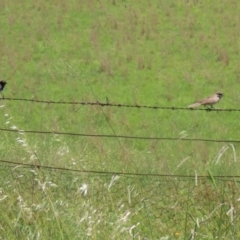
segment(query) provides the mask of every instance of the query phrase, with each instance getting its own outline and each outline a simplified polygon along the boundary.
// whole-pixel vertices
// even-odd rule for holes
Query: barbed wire
[[[236,140],[216,139],[209,139],[195,138],[169,137],[146,137],[136,136],[118,135],[98,134],[90,134],[78,133],[64,132],[54,131],[56,130],[50,131],[46,131],[28,130],[8,129],[0,128],[0,131],[11,132],[15,132],[23,134],[25,133],[30,134],[48,134],[65,135],[72,136],[87,137],[106,138],[118,138],[129,139],[148,140],[161,140],[166,141],[164,140],[175,141],[194,141],[205,142],[224,143],[240,143],[240,140]]]
[[[120,107],[127,108],[141,108],[157,110],[157,109],[162,110],[177,110],[196,111],[207,111],[212,112],[210,111],[221,112],[239,112],[240,110],[240,109],[228,109],[208,108],[197,108],[179,107],[169,106],[171,107],[157,106],[139,105],[137,104],[133,105],[129,104],[113,103],[105,102],[107,103],[97,101],[95,102],[89,102],[83,101],[79,102],[75,101],[62,101],[42,100],[35,99],[15,98],[2,98],[0,100],[15,101],[22,101],[35,103],[52,104],[57,104],[76,105],[81,105],[85,106],[89,105],[92,106],[111,107],[117,107],[122,108]]]
[[[168,177],[175,178],[179,177],[184,178],[210,178],[208,177],[215,178],[240,178],[240,176],[238,175],[215,175],[211,176],[207,175],[191,175],[171,174],[164,174],[144,173],[138,173],[126,172],[106,171],[87,170],[75,169],[68,168],[62,167],[56,167],[43,165],[37,164],[23,163],[0,159],[0,163],[4,163],[6,164],[18,166],[22,166],[28,168],[33,168],[51,170],[56,170],[72,172],[85,173],[93,174],[112,175],[117,175],[136,176],[140,176],[159,177]]]

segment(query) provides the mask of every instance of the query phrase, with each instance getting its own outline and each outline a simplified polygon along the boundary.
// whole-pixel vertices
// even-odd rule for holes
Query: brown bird
[[[212,109],[213,107],[213,105],[217,103],[223,96],[223,93],[219,92],[215,94],[202,100],[198,102],[188,106],[190,108],[194,108],[198,107],[202,105],[207,106],[211,106]]]

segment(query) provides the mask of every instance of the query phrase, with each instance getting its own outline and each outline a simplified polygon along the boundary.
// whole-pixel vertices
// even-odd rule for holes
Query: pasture
[[[1,48],[0,61],[1,79],[7,81],[0,104],[1,111],[0,162],[0,239],[169,239],[239,239],[239,178],[240,174],[239,161],[239,111],[214,111],[158,109],[141,107],[150,106],[184,108],[196,101],[220,91],[226,95],[215,107],[221,109],[240,109],[239,83],[240,79],[239,56],[240,51],[239,36],[240,21],[239,16],[240,1],[213,0],[199,1],[174,0],[152,1],[81,0],[57,1],[38,0],[34,1],[0,1]],[[102,103],[130,105],[135,107],[101,106],[98,102]],[[193,141],[185,139],[199,139],[212,141]],[[88,105],[83,102],[95,104]],[[124,138],[130,136],[137,138]]]

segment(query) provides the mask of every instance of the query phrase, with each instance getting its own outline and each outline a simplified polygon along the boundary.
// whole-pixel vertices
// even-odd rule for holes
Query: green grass
[[[31,1],[7,1],[0,3],[1,46],[0,51],[0,62],[1,78],[7,81],[4,97],[10,97],[60,101],[96,101],[105,102],[107,97],[110,103],[184,107],[218,91],[224,92],[226,96],[217,104],[218,108],[238,108],[240,99],[238,85],[240,76],[239,63],[239,4],[237,0],[177,1],[108,1]],[[192,229],[197,232],[195,239],[238,239],[239,217],[238,213],[239,185],[237,179],[223,181],[218,179],[214,181],[200,179],[197,185],[194,179],[185,180],[181,178],[174,179],[154,177],[122,176],[115,181],[111,175],[85,174],[18,167],[2,163],[0,183],[1,218],[0,223],[0,239],[50,239],[95,239],[189,239]],[[1,160],[90,171],[123,172],[150,174],[211,175],[239,175],[240,169],[238,165],[239,145],[207,142],[169,141],[96,138],[2,132],[0,139]],[[55,131],[90,134],[126,135],[130,136],[192,138],[238,140],[240,125],[237,112],[173,111],[146,109],[72,105],[40,104],[28,102],[1,100],[1,128],[15,128],[23,130]],[[87,183],[88,192],[84,197],[79,189]]]

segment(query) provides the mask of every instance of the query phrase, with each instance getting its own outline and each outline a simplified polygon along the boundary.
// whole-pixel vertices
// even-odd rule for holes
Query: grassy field
[[[192,1],[180,0],[146,1],[86,0],[52,1],[40,0],[33,2],[29,0],[21,1],[0,1],[0,15],[1,35],[0,62],[1,78],[7,80],[4,98],[23,98],[48,101],[99,102],[119,103],[123,104],[174,107],[184,107],[218,91],[224,92],[225,96],[216,107],[223,109],[239,107],[240,98],[238,85],[240,80],[239,56],[240,50],[239,34],[240,24],[239,10],[240,4],[237,0],[220,0]],[[1,160],[30,164],[40,164],[48,167],[90,171],[129,173],[147,175],[121,175],[93,173],[83,173],[43,168],[34,168],[1,162],[0,189],[0,239],[234,239],[239,239],[239,187],[238,178],[217,178],[213,176],[240,176],[239,159],[239,144],[185,141],[170,141],[82,137],[65,135],[14,133],[2,131],[0,139]],[[153,109],[54,104],[44,104],[11,100],[1,100],[1,128],[24,130],[53,131],[88,134],[99,134],[153,137],[191,138],[239,140],[240,122],[238,112],[180,111]],[[190,175],[194,178],[148,176],[148,174]],[[209,179],[199,177],[205,174]]]

